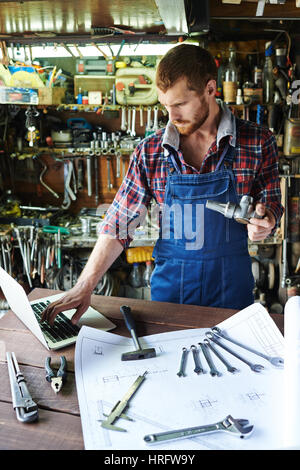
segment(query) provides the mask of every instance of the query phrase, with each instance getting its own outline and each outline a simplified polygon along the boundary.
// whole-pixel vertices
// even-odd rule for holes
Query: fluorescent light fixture
[[[142,43],[138,44],[125,44],[122,48],[120,56],[158,56],[162,56],[174,47],[180,44],[178,42],[174,44],[159,43],[161,44],[146,44]],[[32,59],[45,58],[63,58],[72,57],[72,56],[63,45],[58,44],[54,46],[46,45],[42,46],[38,46],[32,45],[31,48]],[[82,53],[83,57],[99,57],[100,53],[97,48],[91,45],[81,46],[77,46],[78,50],[72,45],[67,46],[71,50],[75,57],[79,57],[78,49]],[[23,45],[19,48],[14,47],[14,51],[10,46],[7,49],[10,57],[15,57],[17,60],[24,61],[30,57],[30,52],[27,45],[25,47],[25,51]],[[111,52],[108,46],[102,44],[98,47],[109,57],[111,57]],[[114,56],[116,56],[121,45],[114,44],[110,46]],[[189,40],[189,44],[194,44],[198,45],[198,42]],[[0,51],[0,57],[2,57],[2,51]],[[26,50],[26,58],[25,56],[25,52]]]

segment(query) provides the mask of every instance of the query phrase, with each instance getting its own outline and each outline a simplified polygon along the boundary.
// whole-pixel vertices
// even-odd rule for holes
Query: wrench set
[[[198,375],[206,373],[206,370],[203,366],[200,357],[200,353],[202,352],[211,377],[220,377],[222,374],[216,366],[213,357],[217,358],[230,373],[235,373],[239,371],[236,367],[231,364],[227,358],[220,352],[219,348],[223,349],[229,354],[247,365],[254,372],[260,373],[266,367],[261,364],[252,362],[240,354],[238,350],[232,348],[227,346],[226,342],[230,342],[243,349],[262,358],[270,363],[273,367],[283,368],[284,364],[283,358],[279,357],[270,356],[248,346],[229,336],[218,327],[214,327],[205,333],[206,338],[201,342],[198,343],[198,348],[195,344],[191,345],[189,349],[185,347],[182,348],[179,370],[176,374],[180,377],[186,377],[186,365],[189,352],[191,351],[195,367],[194,372]]]

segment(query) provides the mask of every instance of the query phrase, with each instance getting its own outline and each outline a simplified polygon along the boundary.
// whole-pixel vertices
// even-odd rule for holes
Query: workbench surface
[[[10,310],[0,321],[0,450],[82,450],[84,447],[74,373],[74,356],[75,346],[71,346],[55,352],[49,352]],[[129,305],[135,318],[138,337],[153,334],[189,328],[212,327],[232,315],[236,310],[223,309],[166,303],[116,297],[94,296],[92,298],[92,306],[114,322],[118,326],[111,332],[129,337],[120,309],[120,305]],[[21,423],[17,421],[15,412],[12,406],[11,392],[5,355],[6,351],[15,352],[21,371],[24,375],[29,391],[39,407],[39,420],[34,423]],[[59,366],[59,357],[62,353],[66,357],[68,366],[68,378],[60,393],[55,395],[50,385],[45,379],[44,361],[47,356],[51,355],[51,364],[56,370]],[[32,300],[56,293],[47,289],[33,289],[28,298]],[[275,314],[271,316],[283,333],[283,315]]]

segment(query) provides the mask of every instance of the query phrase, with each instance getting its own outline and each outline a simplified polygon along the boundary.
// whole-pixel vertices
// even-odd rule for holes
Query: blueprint
[[[227,342],[230,347],[252,362],[262,364],[265,368],[260,372],[253,372],[250,367],[223,350],[218,350],[239,371],[235,374],[229,373],[221,361],[212,355],[216,367],[221,373],[220,377],[210,375],[208,366],[203,355],[199,355],[205,373],[197,375],[194,371],[195,365],[190,347],[202,341],[209,328],[191,329],[153,335],[139,338],[143,348],[156,348],[156,358],[121,362],[121,354],[135,349],[132,340],[115,334],[83,326],[76,342],[75,363],[76,382],[85,447],[89,450],[102,449],[106,450],[139,449],[147,450],[262,449],[279,449],[283,447],[282,431],[278,426],[277,416],[282,406],[282,391],[283,369],[274,367],[266,360]],[[284,338],[262,304],[256,303],[217,325],[230,336],[268,355],[284,357]],[[218,432],[152,446],[145,443],[143,437],[148,434],[212,423],[222,420],[229,414],[236,418],[248,419],[255,429],[248,439],[241,439],[224,432]],[[138,376],[146,373],[146,378],[132,398],[126,411],[131,420],[119,419],[115,424],[123,428],[126,432],[104,429],[100,423],[132,385]],[[183,346],[189,350],[184,377],[177,376]]]

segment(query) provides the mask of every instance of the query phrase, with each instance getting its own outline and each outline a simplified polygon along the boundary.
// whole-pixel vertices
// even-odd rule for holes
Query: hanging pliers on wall
[[[60,367],[55,376],[55,374],[50,365],[51,359],[51,357],[47,357],[45,361],[46,376],[46,380],[51,383],[51,386],[53,390],[57,393],[61,390],[62,386],[66,379],[67,375],[66,368],[67,368],[67,364],[65,356],[60,356]]]

